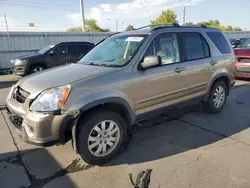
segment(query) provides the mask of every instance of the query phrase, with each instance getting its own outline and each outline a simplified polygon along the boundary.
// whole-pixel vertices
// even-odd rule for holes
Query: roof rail
[[[161,28],[164,27],[179,27],[181,26],[177,23],[174,23],[170,24],[163,24],[151,25],[143,26],[135,29],[133,30],[138,30],[146,28],[151,28],[155,29],[159,27]]]

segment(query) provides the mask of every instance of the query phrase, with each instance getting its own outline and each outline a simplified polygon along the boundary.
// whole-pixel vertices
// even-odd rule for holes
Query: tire
[[[29,73],[31,74],[43,71],[45,68],[43,65],[35,65],[33,66],[32,66]]]
[[[226,104],[228,89],[224,81],[219,81],[215,82],[211,90],[210,91],[209,97],[206,103],[205,104],[205,108],[207,112],[214,114],[221,112],[224,107],[225,103]],[[223,97],[219,97],[221,102],[218,102],[218,97],[216,100],[216,96],[224,96],[224,99],[222,100]],[[218,93],[222,92],[221,93],[221,94]]]
[[[89,114],[81,121],[77,130],[78,134],[76,144],[77,142],[78,151],[82,159],[86,162],[90,164],[96,165],[100,165],[105,163],[109,161],[119,153],[124,147],[126,142],[127,134],[127,130],[125,121],[120,114],[112,111],[104,110],[96,110]],[[103,130],[102,124],[105,120],[105,125],[107,133],[105,137]],[[112,131],[116,130],[117,129],[119,130],[112,135]],[[102,145],[106,145],[106,154],[104,151],[104,146]],[[112,127],[111,131],[107,131]],[[114,143],[111,148],[111,143]],[[95,127],[98,125],[99,129]],[[108,140],[112,138],[112,141]],[[115,142],[114,137],[116,137]],[[98,130],[99,132],[95,131]],[[100,143],[97,145],[95,144]],[[113,126],[110,125],[113,124]]]

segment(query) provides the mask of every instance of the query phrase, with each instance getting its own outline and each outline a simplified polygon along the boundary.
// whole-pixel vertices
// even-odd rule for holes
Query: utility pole
[[[82,25],[82,31],[85,32],[85,20],[84,11],[84,7],[83,0],[80,0],[80,7],[81,11]]]
[[[9,30],[7,18],[6,14],[4,14],[5,22],[7,33],[8,39],[9,37]]]
[[[8,23],[6,14],[4,14],[4,16],[6,28],[8,40],[8,45],[11,56],[12,58],[12,48],[11,45],[12,47],[11,43],[9,31]],[[7,62],[6,64],[6,69],[7,67]]]
[[[116,19],[116,29],[118,33],[118,19]]]
[[[185,25],[186,15],[186,7],[184,6],[183,19],[183,25]]]

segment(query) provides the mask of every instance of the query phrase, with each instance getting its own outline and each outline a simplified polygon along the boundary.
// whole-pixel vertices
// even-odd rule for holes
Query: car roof
[[[190,29],[194,29],[198,31],[204,30],[209,31],[216,31],[220,32],[221,31],[217,28],[206,27],[205,25],[201,25],[187,26],[181,26],[178,24],[175,23],[171,25],[160,25],[146,26],[136,29],[129,31],[118,33],[113,35],[115,35],[115,36],[132,35],[147,35],[157,30],[165,29],[172,30],[172,29],[175,30],[177,29],[181,31],[182,30]]]
[[[56,43],[56,45],[61,44],[88,44],[95,45],[93,43],[89,42],[73,41],[69,42],[64,42]]]

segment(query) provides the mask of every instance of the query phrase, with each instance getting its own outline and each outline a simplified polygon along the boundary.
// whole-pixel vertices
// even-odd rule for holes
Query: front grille
[[[31,94],[27,92],[20,87],[18,86],[14,92],[13,97],[15,100],[21,103],[24,103],[26,99],[26,98]]]
[[[238,58],[238,61],[244,63],[250,63],[250,58]]]
[[[8,116],[10,120],[14,125],[14,126],[20,130],[22,129],[22,126],[23,118],[22,118],[18,116],[13,113],[7,108],[7,110]]]

